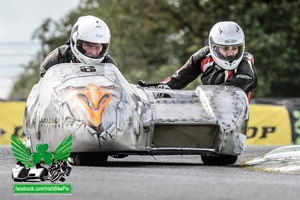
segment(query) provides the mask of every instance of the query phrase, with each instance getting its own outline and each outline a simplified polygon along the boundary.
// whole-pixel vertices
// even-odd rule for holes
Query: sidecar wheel
[[[238,156],[223,155],[215,156],[206,156],[202,155],[201,157],[202,161],[204,164],[205,165],[212,165],[219,166],[233,164],[237,161]]]

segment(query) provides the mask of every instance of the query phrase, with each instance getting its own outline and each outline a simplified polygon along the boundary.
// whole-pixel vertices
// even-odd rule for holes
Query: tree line
[[[121,72],[130,83],[135,83],[139,80],[150,82],[159,82],[170,76],[188,60],[191,55],[204,46],[208,45],[208,37],[210,29],[218,21],[235,21],[242,27],[246,37],[246,50],[254,55],[254,59],[259,79],[259,85],[254,97],[300,97],[300,60],[299,56],[300,30],[300,0],[239,0],[147,0],[81,0],[79,7],[70,12],[62,19],[55,21],[48,19],[43,22],[33,34],[33,37],[39,39],[43,46],[41,51],[37,53],[36,57],[25,66],[26,70],[17,80],[10,95],[9,100],[26,100],[33,85],[39,81],[39,68],[41,61],[40,57],[43,57],[57,47],[67,42],[70,36],[70,31],[73,25],[80,16],[93,15],[103,19],[108,25],[112,34],[109,53],[115,60]],[[186,88],[193,89],[201,83],[199,78]]]

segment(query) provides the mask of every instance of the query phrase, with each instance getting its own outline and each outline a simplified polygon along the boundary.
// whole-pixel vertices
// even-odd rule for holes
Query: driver
[[[66,44],[59,47],[55,49],[47,56],[43,62],[40,67],[40,76],[43,77],[47,70],[51,67],[57,64],[62,63],[79,63],[90,64],[111,63],[116,65],[112,57],[108,55],[108,51],[111,37],[109,29],[105,22],[98,18],[90,15],[88,16],[83,16],[79,18],[73,27],[71,32],[70,39]]]
[[[220,84],[237,86],[244,90],[248,97],[249,103],[253,94],[257,87],[257,74],[254,65],[254,59],[252,55],[244,50],[245,48],[245,37],[242,28],[236,23],[231,21],[217,22],[212,28],[209,35],[209,46],[204,47],[194,53],[186,63],[170,77],[159,83],[158,87],[161,88],[182,89],[202,74],[201,79],[203,85],[220,85]],[[154,85],[156,84],[147,84],[141,81],[138,83],[142,86]]]

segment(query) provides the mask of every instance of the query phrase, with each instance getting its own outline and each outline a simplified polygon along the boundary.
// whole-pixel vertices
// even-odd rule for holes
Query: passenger
[[[40,67],[40,76],[43,77],[47,70],[51,67],[57,64],[62,63],[79,63],[90,64],[111,63],[116,65],[112,57],[108,55],[108,51],[111,37],[109,29],[105,22],[98,18],[90,15],[80,17],[75,24],[72,29],[69,41],[65,44],[55,49],[47,56],[43,62]]]
[[[231,21],[217,22],[212,28],[209,35],[209,45],[202,48],[192,55],[188,61],[178,70],[172,76],[157,84],[153,83],[148,84],[140,80],[138,84],[144,87],[156,85],[156,87],[162,88],[181,89],[185,87],[199,76],[202,74],[201,79],[203,85],[230,85],[239,87],[245,91],[249,101],[257,87],[258,78],[254,64],[254,57],[248,52],[244,51],[245,47],[245,37],[242,28],[236,23]]]

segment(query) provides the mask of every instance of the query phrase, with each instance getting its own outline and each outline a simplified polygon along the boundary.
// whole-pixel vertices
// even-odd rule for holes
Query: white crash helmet
[[[243,57],[245,46],[245,37],[242,29],[237,23],[230,21],[226,21],[222,22],[219,22],[213,26],[210,32],[209,37],[209,46],[212,57],[217,64],[222,68],[226,70],[232,70],[236,68],[239,64],[241,61]],[[219,51],[219,47],[222,46],[237,46],[238,48],[238,53],[233,57],[234,56],[224,57]]]
[[[82,63],[87,64],[98,64],[102,62],[108,51],[111,37],[109,29],[105,22],[98,18],[90,15],[88,16],[84,16],[80,17],[74,25],[71,32],[70,39],[71,49],[76,58]],[[102,46],[102,50],[98,57],[89,57],[83,49],[82,46],[82,42],[101,44]]]

